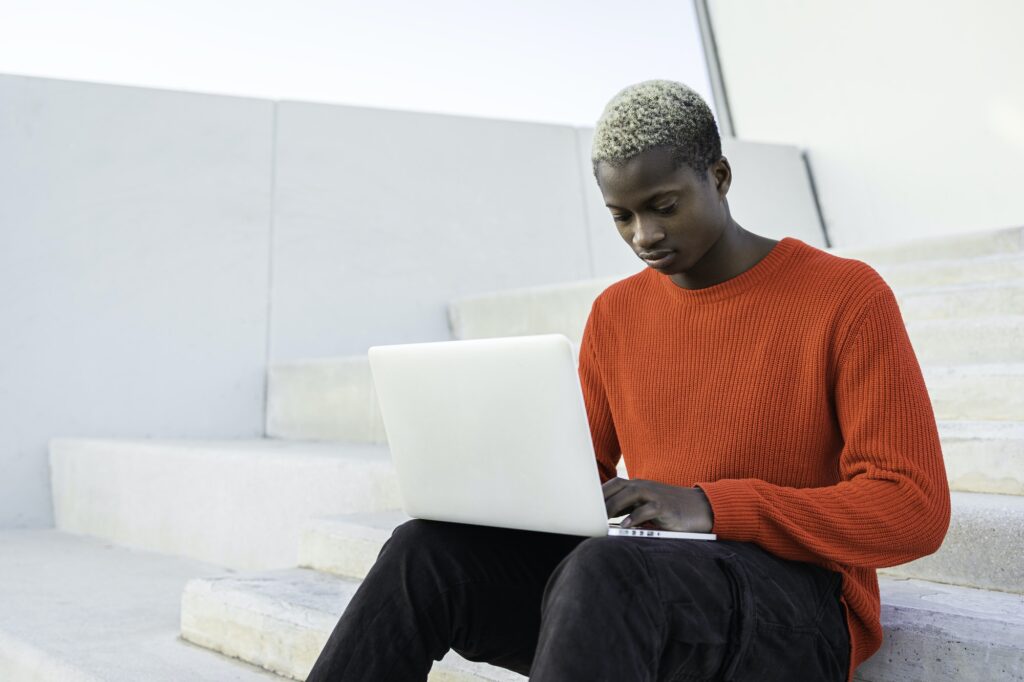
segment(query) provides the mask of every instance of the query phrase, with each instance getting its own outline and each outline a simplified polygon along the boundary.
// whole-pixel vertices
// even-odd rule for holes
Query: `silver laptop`
[[[714,540],[716,535],[637,528],[622,529],[608,521],[572,345],[562,334],[542,335],[370,347],[368,357],[389,445],[397,471],[404,512],[410,517],[585,536],[615,535]]]

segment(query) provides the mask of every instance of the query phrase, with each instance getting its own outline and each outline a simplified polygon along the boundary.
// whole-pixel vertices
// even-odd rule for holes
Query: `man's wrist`
[[[714,528],[714,512],[706,493],[700,486],[694,486],[695,490],[699,491],[700,495],[703,500],[706,509],[708,524],[708,533]]]

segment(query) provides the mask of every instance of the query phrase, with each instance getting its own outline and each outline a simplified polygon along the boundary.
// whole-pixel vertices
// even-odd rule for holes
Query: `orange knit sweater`
[[[713,509],[714,531],[721,539],[753,542],[780,557],[822,565],[843,575],[842,601],[851,637],[851,662],[848,676],[881,646],[880,604],[876,568],[900,564],[937,551],[949,524],[950,499],[935,418],[922,375],[893,292],[876,271],[861,261],[841,258],[787,236],[756,265],[732,279],[704,289],[686,290],[650,268],[611,285],[594,301],[582,339],[579,370],[601,482],[612,478],[621,454],[630,477],[703,488]]]

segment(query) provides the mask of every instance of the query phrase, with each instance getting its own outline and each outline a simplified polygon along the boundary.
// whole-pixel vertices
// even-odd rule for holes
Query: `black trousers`
[[[780,559],[751,543],[614,537],[591,538],[412,519],[396,529],[340,619],[307,678],[307,682],[412,682],[425,680],[432,665],[451,648],[469,660],[488,662],[529,676],[531,682],[633,682],[719,680],[845,681],[849,658],[849,637],[839,597],[842,575],[814,565]]]

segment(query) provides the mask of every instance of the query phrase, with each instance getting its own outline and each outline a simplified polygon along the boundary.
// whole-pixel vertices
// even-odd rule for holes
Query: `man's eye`
[[[671,205],[663,208],[655,208],[656,212],[663,215],[669,215],[675,212],[676,204]]]
[[[623,222],[628,220],[630,216],[627,214],[612,214],[613,220],[617,222]]]

